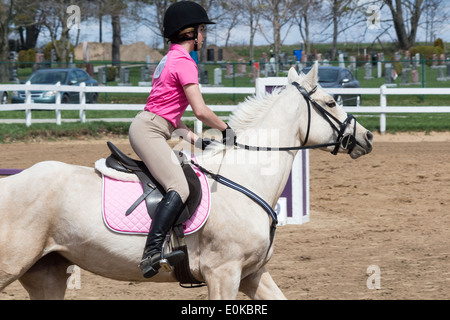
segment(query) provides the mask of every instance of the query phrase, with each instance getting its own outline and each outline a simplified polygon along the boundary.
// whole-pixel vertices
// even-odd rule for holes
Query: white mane
[[[230,117],[230,126],[237,131],[242,131],[255,126],[262,121],[270,109],[274,104],[275,100],[279,98],[279,96],[285,92],[281,87],[280,89],[275,89],[271,94],[267,94],[261,97],[252,96],[248,98],[243,102],[239,104],[237,109],[232,114]],[[304,86],[307,81],[307,76],[302,73],[296,77],[295,81]],[[292,84],[292,81],[288,82]]]
[[[245,99],[245,101],[239,104],[237,109],[230,115],[230,119],[229,123],[232,128],[237,131],[242,131],[249,128],[257,125],[265,116],[273,105],[274,101],[278,98],[282,90],[278,89],[271,93],[272,94],[267,94],[261,97],[252,96]]]

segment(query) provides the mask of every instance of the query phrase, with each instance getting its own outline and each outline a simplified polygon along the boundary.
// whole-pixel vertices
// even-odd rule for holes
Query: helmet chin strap
[[[198,30],[199,26],[197,25],[198,26],[194,26],[194,32],[193,30],[194,34],[193,37],[187,38],[184,40],[194,40],[194,50],[192,51],[198,51]]]
[[[199,26],[198,25],[194,27],[194,51],[198,52],[198,30]]]
[[[198,51],[198,39],[197,38],[193,40],[195,41],[194,44],[194,51]]]

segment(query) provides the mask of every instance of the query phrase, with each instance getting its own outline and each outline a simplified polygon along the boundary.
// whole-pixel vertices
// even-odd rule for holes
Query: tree
[[[324,21],[330,21],[329,25],[324,28],[326,29],[332,24],[332,46],[331,59],[336,61],[337,52],[337,48],[338,36],[341,32],[350,27],[360,23],[359,19],[355,18],[349,19],[354,14],[360,14],[360,5],[358,4],[358,0],[327,0],[326,4],[328,13],[323,18]],[[342,26],[343,21],[349,22],[351,24],[347,26]]]
[[[14,0],[0,0],[0,62],[8,61],[9,46],[8,42],[9,26],[12,21],[13,17],[13,10]],[[4,63],[0,63],[0,82],[4,82],[8,80],[8,64]]]
[[[118,13],[114,13],[111,17],[113,34],[112,45],[112,61],[113,65],[120,64],[120,45],[122,44],[121,35],[121,31],[120,16]]]
[[[298,9],[296,14],[294,17],[297,24],[299,28],[300,34],[304,44],[305,44],[304,53],[307,55],[311,53],[310,28],[310,17],[319,10],[320,2],[317,0],[312,1],[304,0],[297,0]]]
[[[272,26],[273,41],[274,51],[274,55],[276,63],[276,74],[278,74],[278,65],[283,39],[281,39],[281,30],[284,26],[288,25],[292,25],[292,17],[294,12],[295,2],[291,0],[258,0],[261,10],[261,16],[267,21],[271,22]],[[271,42],[261,27],[261,31],[266,39]]]
[[[20,40],[20,48],[26,50],[31,49],[36,47],[37,40],[43,25],[43,21],[45,16],[44,12],[40,9],[40,5],[34,1],[28,0],[15,0],[15,15],[13,23],[19,34]]]
[[[58,61],[62,63],[67,62],[66,59],[71,44],[70,39],[69,27],[67,23],[68,15],[66,11],[69,3],[63,0],[56,1],[41,1],[41,7],[45,15],[45,20],[43,23],[49,31],[54,50]]]
[[[238,25],[240,24],[241,17],[238,10],[238,6],[234,5],[233,1],[223,2],[223,7],[224,13],[223,17],[220,22],[222,24],[226,26],[226,31],[227,29],[225,40],[225,48],[227,48],[229,44],[229,42],[231,35],[232,30]]]
[[[80,10],[73,9],[70,13],[68,10],[71,5],[71,0],[41,0],[39,4],[39,8],[42,14],[41,16],[42,24],[48,29],[56,56],[57,60],[61,63],[66,63],[71,44],[70,31],[74,24],[76,24],[89,17],[90,13],[88,0],[79,0],[75,8]],[[23,2],[27,0],[20,0]]]
[[[113,0],[107,2],[107,5],[103,6],[102,9],[107,14],[111,16],[112,32],[113,30],[112,39],[112,64],[120,64],[120,45],[122,44],[121,33],[121,16],[126,16],[126,11],[128,7],[126,0]]]
[[[97,6],[97,8],[93,10],[97,12],[96,13],[99,23],[99,42],[102,43],[103,43],[103,17],[105,14],[105,9],[103,8],[107,7],[107,3],[106,5],[105,0],[99,0],[95,2]]]
[[[392,14],[393,22],[395,30],[397,35],[398,43],[400,49],[407,50],[413,46],[414,46],[419,22],[422,11],[423,0],[383,0],[390,10]],[[405,18],[409,16],[408,20]],[[406,26],[405,21],[407,24]]]
[[[230,3],[230,7],[234,9],[233,11],[229,11],[236,17],[241,17],[241,23],[249,27],[250,31],[249,38],[249,51],[250,59],[254,61],[254,39],[257,31],[258,31],[261,14],[261,6],[258,0],[231,0]]]
[[[223,16],[224,12],[223,10],[223,6],[226,1],[220,0],[197,0],[199,1],[194,1],[196,2],[202,6],[206,11],[211,21],[215,21],[216,22],[221,20]],[[199,61],[203,62],[206,61],[207,55],[208,38],[206,38],[202,47],[199,52]]]
[[[138,19],[140,24],[142,24],[148,28],[153,34],[160,38],[163,43],[164,49],[166,52],[168,49],[168,44],[164,41],[163,34],[163,23],[164,15],[166,11],[171,4],[176,2],[176,0],[140,0],[135,3],[134,11],[136,19]]]
[[[435,41],[437,34],[435,32],[447,24],[449,13],[448,8],[445,8],[445,0],[425,0],[423,10],[424,15],[425,13],[425,41],[429,43]]]

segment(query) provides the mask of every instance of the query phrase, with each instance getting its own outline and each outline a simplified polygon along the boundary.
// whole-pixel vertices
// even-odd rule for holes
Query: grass
[[[64,123],[59,126],[49,123],[44,124],[36,123],[29,127],[22,124],[2,124],[0,127],[0,143],[9,143],[21,141],[47,140],[50,141],[60,139],[70,139],[99,138],[111,136],[126,137],[130,123],[126,122],[110,122],[94,121],[83,124],[78,122],[72,123]],[[386,118],[387,126],[387,133],[408,132],[413,132],[450,131],[450,114],[441,113],[425,114],[388,114]],[[379,114],[355,114],[359,123],[369,130],[375,132],[380,130],[379,119]],[[186,121],[187,126],[193,130],[194,126],[194,121]],[[134,118],[135,112],[131,114],[127,114],[126,118]],[[74,115],[66,114],[70,118],[77,118]],[[41,111],[44,113],[50,112],[54,118],[54,113],[49,111]],[[33,112],[33,117],[37,114],[41,112]],[[48,113],[46,118],[53,118]],[[63,111],[63,118],[66,117]]]
[[[76,123],[65,123],[60,126],[53,124],[34,124],[30,127],[27,127],[22,124],[6,124],[0,126],[0,143],[7,143],[23,141],[46,140],[50,141],[64,138],[73,140],[90,137],[93,138],[100,138],[106,136],[124,136],[128,134],[129,123],[117,123],[95,122],[84,123],[86,124]]]
[[[386,133],[409,132],[424,132],[428,133],[434,131],[441,132],[450,131],[450,115],[445,113],[413,114],[406,113],[404,114],[388,114],[386,117]],[[380,130],[380,120],[379,114],[355,114],[359,123],[371,131],[375,132]]]
[[[126,136],[128,131],[129,123],[109,123],[96,121],[83,124],[78,122],[72,123],[64,123],[60,126],[53,124],[34,124],[28,128],[22,124],[0,124],[0,143],[5,143],[17,141],[31,141],[35,139],[55,140],[60,138],[75,139],[86,137],[94,138],[111,135]],[[437,131],[450,131],[450,114],[387,114],[387,133],[410,131],[420,131],[424,132]],[[388,106],[449,106],[450,96],[431,96],[413,95],[411,96],[388,96]],[[247,63],[245,75],[237,77],[225,77],[226,72],[222,64],[214,63],[207,63],[204,68],[208,73],[209,83],[214,83],[214,69],[222,67],[224,76],[222,81],[223,86],[254,87],[254,82],[251,76],[251,68]],[[99,97],[99,103],[141,104],[144,108],[148,94],[102,93]],[[419,85],[406,85],[407,88],[422,87],[422,78],[423,72],[425,77],[424,86],[430,88],[450,87],[450,81],[437,82],[438,70],[427,67],[423,70],[419,68]],[[247,95],[214,94],[216,95],[204,95],[205,102],[209,105],[233,105],[244,101]],[[87,111],[87,119],[110,118],[132,118],[136,115],[136,111]],[[364,66],[359,66],[355,74],[363,88],[379,87],[384,84],[384,78],[376,78],[376,68],[373,69],[374,78],[369,80],[364,79]],[[379,115],[360,114],[357,121],[370,130],[379,131]],[[350,55],[355,55],[366,46],[362,44],[349,44],[338,48]],[[24,111],[6,111],[0,113],[0,119],[25,119]],[[362,106],[379,106],[379,95],[364,95],[362,99]],[[33,111],[32,115],[33,119],[55,119],[55,111]],[[130,81],[133,86],[137,86],[140,79],[140,65],[130,68]],[[31,68],[18,68],[19,80],[25,80],[32,72]],[[78,111],[62,111],[62,119],[79,119]],[[311,47],[319,52],[326,52],[331,46],[324,44],[316,44]],[[271,47],[265,46],[255,48],[255,57],[261,57],[262,52],[269,52]],[[248,47],[242,46],[233,48],[242,57],[248,55]],[[282,51],[292,55],[292,51],[299,48],[295,46],[285,46]],[[400,76],[396,81],[397,87],[402,88]],[[375,44],[370,51],[382,51]],[[119,82],[115,81],[107,84],[109,86],[115,86]],[[394,52],[395,48],[389,46],[389,52]],[[193,129],[193,121],[187,124]],[[385,57],[389,58],[391,54],[385,53]],[[233,68],[238,71],[238,64]],[[194,116],[190,112],[187,116]],[[227,115],[226,112],[219,115]]]

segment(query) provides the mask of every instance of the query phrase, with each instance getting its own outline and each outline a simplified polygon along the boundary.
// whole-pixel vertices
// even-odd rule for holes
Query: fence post
[[[55,101],[56,107],[55,111],[56,115],[56,123],[57,125],[61,125],[61,111],[60,107],[61,103],[61,90],[60,88],[61,84],[62,83],[58,82],[56,84],[56,92]]]
[[[422,88],[425,88],[425,56],[423,53],[421,61],[422,71]],[[425,99],[425,95],[422,95],[422,103]]]
[[[380,133],[383,134],[385,133],[386,129],[386,113],[384,112],[387,106],[386,91],[386,85],[382,85],[380,88],[380,105],[381,109],[380,118]]]
[[[203,124],[200,120],[196,119],[195,118],[194,124],[195,128],[194,132],[200,137],[202,137],[203,128]]]
[[[236,87],[236,63],[233,62],[233,87]],[[233,92],[233,104],[236,104],[236,96]]]
[[[79,110],[80,117],[80,121],[81,123],[85,123],[86,121],[86,93],[85,89],[86,87],[86,83],[84,82],[80,84],[81,89],[80,92],[80,112]]]
[[[27,82],[26,83],[26,88],[25,93],[26,97],[25,102],[26,105],[30,105],[32,103],[31,100],[31,91],[30,91],[28,86],[32,85],[31,84],[31,82],[29,81]],[[32,118],[31,109],[29,108],[28,108],[25,110],[26,124],[27,127],[31,126],[32,122]]]

